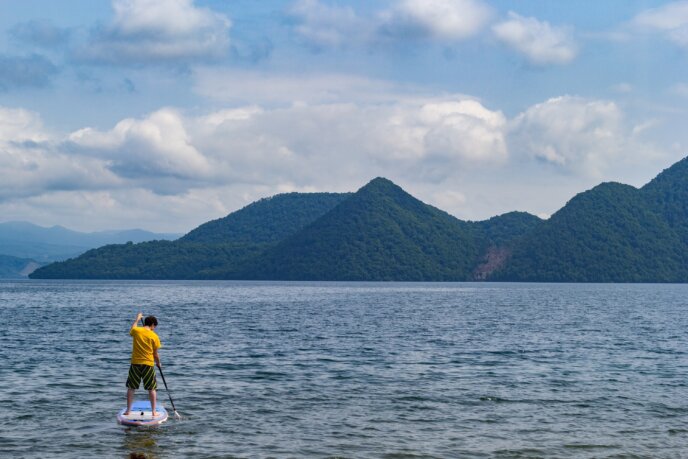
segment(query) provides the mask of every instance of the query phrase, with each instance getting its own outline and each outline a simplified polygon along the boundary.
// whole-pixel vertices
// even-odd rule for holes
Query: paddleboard
[[[121,409],[117,415],[117,420],[119,424],[130,426],[149,426],[158,425],[164,422],[168,419],[168,414],[165,408],[159,404],[156,404],[156,412],[154,417],[152,414],[150,400],[140,400],[134,402],[131,410],[128,415],[124,415],[126,407]]]

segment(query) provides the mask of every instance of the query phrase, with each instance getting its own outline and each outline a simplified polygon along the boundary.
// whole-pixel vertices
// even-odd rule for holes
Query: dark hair
[[[157,326],[158,324],[156,317],[151,315],[151,316],[146,317],[144,321],[144,326],[150,326],[152,325]]]

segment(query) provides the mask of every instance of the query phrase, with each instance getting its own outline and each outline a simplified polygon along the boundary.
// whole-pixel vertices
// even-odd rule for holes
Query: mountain
[[[464,281],[471,280],[565,282],[688,282],[688,158],[663,171],[641,189],[618,183],[604,183],[577,195],[546,221],[522,212],[512,212],[479,222],[462,221],[415,198],[387,179],[377,177],[353,194],[289,194],[261,200],[223,218],[202,225],[177,241],[114,245],[92,250],[75,259],[42,267],[30,276],[36,278],[121,278],[194,279]]]
[[[205,223],[183,236],[181,240],[186,242],[209,243],[274,243],[298,231],[308,224],[320,217],[348,197],[350,193],[285,193],[257,201],[225,217]]]
[[[59,263],[54,263],[38,270],[32,277],[41,278],[133,279],[211,279],[244,277],[243,271],[249,260],[253,259],[280,240],[298,231],[320,217],[347,197],[349,194],[323,193],[287,193],[257,201],[223,218],[211,221],[201,225],[176,241],[153,241],[144,243],[111,245],[86,252],[82,256]]]
[[[530,233],[517,245],[505,266],[491,278],[497,280],[563,282],[684,282],[687,278],[686,261],[688,252],[678,233],[663,216],[660,208],[646,198],[643,192],[633,187],[617,183],[603,183],[593,189],[577,195],[549,219]]]
[[[0,278],[5,279],[16,279],[25,278],[41,265],[33,260],[4,255],[0,255]]]
[[[237,273],[247,260],[262,252],[264,246],[255,244],[204,244],[175,241],[150,241],[136,244],[130,243],[105,246],[87,251],[78,257],[61,262],[56,262],[40,268],[31,274],[30,278],[55,279],[75,278],[82,279],[216,279],[221,277],[216,272]]]
[[[24,258],[30,258],[40,262],[48,262],[77,256],[89,249],[109,244],[125,243],[129,241],[138,242],[160,239],[176,239],[181,235],[175,234],[161,234],[140,230],[107,231],[88,233],[73,231],[60,226],[55,226],[47,228],[24,222],[10,222],[0,223],[0,254]]]
[[[541,221],[530,214],[514,212],[479,223],[465,222],[418,200],[387,179],[376,178],[322,217],[292,236],[284,240],[255,260],[253,266],[247,270],[246,277],[254,279],[332,280],[463,281],[483,278],[495,251],[508,250],[514,241]]]
[[[247,277],[262,279],[340,280],[462,280],[468,278],[484,244],[480,236],[470,225],[416,199],[388,180],[378,177],[301,231],[282,241],[255,262]]]
[[[475,230],[483,234],[487,242],[479,263],[475,266],[470,280],[486,280],[492,278],[495,272],[503,268],[511,256],[514,248],[519,245],[526,236],[543,223],[541,219],[525,212],[518,212],[514,211],[479,222],[472,223],[478,228]]]
[[[419,201],[388,180],[378,177],[355,193],[291,193],[260,200],[223,218],[203,224],[175,242],[157,241],[138,244],[111,245],[90,251],[77,258],[43,267],[31,276],[38,278],[218,279],[270,279],[397,280],[467,280],[484,277],[498,266],[491,253],[510,249],[514,242],[542,220],[529,214],[514,212],[482,222],[463,222],[440,210]],[[477,275],[475,269],[487,265]]]
[[[640,190],[650,206],[658,212],[666,221],[681,237],[684,242],[688,243],[688,158],[685,158],[663,171]]]

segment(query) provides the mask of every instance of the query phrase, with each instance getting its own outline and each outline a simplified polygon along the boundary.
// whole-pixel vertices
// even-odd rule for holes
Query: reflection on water
[[[158,439],[161,434],[160,429],[165,428],[162,426],[151,426],[147,427],[123,427],[122,446],[127,455],[135,454],[144,454],[147,459],[158,459],[160,456],[160,450],[158,446]]]

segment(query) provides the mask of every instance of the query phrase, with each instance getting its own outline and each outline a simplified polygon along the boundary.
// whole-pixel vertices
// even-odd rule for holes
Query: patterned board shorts
[[[143,380],[145,390],[156,390],[157,388],[156,374],[153,366],[137,364],[131,364],[130,367],[126,383],[126,387],[132,389],[138,389],[142,380]]]

